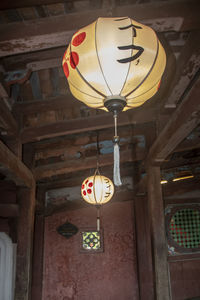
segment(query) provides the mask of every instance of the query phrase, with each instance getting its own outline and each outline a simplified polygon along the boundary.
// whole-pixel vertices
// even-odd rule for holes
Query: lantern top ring
[[[123,110],[123,109],[126,105],[126,98],[118,95],[114,95],[106,97],[104,101],[104,105],[108,110],[110,112],[117,113]]]

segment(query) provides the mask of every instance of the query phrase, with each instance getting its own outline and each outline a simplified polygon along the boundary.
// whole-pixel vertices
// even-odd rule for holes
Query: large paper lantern
[[[166,60],[165,52],[154,31],[149,27],[139,23],[127,17],[121,18],[99,18],[93,23],[81,29],[73,35],[72,39],[63,57],[63,68],[69,84],[70,89],[73,95],[90,107],[113,111],[116,109],[124,111],[128,109],[140,106],[157,92],[165,68]]]
[[[111,180],[108,178],[104,176],[100,175],[95,175],[87,178],[83,181],[81,189],[81,193],[84,200],[89,203],[98,206],[106,203],[111,200],[112,197],[114,192],[114,186]]]
[[[149,27],[139,23],[127,17],[120,18],[99,18],[93,23],[81,29],[74,34],[70,43],[63,57],[63,68],[68,81],[71,92],[75,97],[90,107],[113,112],[115,123],[114,150],[114,181],[115,185],[121,185],[119,166],[119,138],[117,134],[117,116],[118,112],[123,111],[140,106],[154,95],[159,88],[162,75],[164,71],[166,63],[166,57],[165,52],[154,31]]]

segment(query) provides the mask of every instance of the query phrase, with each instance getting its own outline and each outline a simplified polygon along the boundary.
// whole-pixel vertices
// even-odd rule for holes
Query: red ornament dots
[[[72,45],[76,47],[80,45],[85,40],[86,34],[87,33],[83,32],[74,37],[72,41]]]

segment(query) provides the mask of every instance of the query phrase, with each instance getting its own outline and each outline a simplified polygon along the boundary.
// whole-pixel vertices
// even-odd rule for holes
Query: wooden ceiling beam
[[[174,182],[172,182],[165,184],[162,185],[162,189],[164,198],[167,197],[177,196],[181,197],[184,194],[191,193],[195,191],[198,191],[200,194],[199,181],[200,177],[196,177],[191,179]],[[188,198],[192,198],[188,195]]]
[[[30,188],[31,187],[35,184],[35,179],[34,181],[33,175],[29,169],[24,165],[20,159],[16,156],[0,141],[0,167],[1,173],[5,174],[11,178],[18,185],[20,185],[25,186]]]
[[[22,143],[32,142],[54,137],[59,136],[97,130],[108,128],[112,128],[114,126],[112,114],[110,113],[107,113],[94,116],[75,119],[59,122],[53,123],[46,125],[36,127],[26,128],[22,130],[20,136]],[[147,110],[143,110],[137,109],[130,111],[125,112],[120,114],[118,120],[118,125],[121,126],[133,124],[139,124],[154,121],[156,117],[156,108],[148,108]]]
[[[12,110],[18,114],[19,115],[25,115],[49,111],[62,110],[67,109],[70,107],[79,107],[84,106],[84,104],[76,99],[71,95],[70,94],[68,95],[55,97],[53,98],[49,98],[44,101],[45,100],[40,100],[21,102],[15,103]]]
[[[69,160],[57,163],[54,163],[46,165],[36,167],[33,171],[36,181],[47,178],[51,178],[51,177],[63,174],[85,170],[95,168],[96,166],[97,160],[96,156],[94,157],[90,157],[83,159]],[[135,155],[134,154],[132,150],[125,150],[120,152],[120,161],[121,163],[126,162],[131,162],[140,160],[144,159],[145,155],[144,152],[140,152]],[[101,167],[113,165],[113,154],[106,154],[104,155],[100,155],[99,158],[99,164]]]
[[[66,45],[62,47],[61,47],[46,49],[42,51],[38,51],[20,54],[1,58],[1,63],[6,71],[11,71],[29,68],[29,67],[34,69],[41,68],[41,66],[45,67],[51,67],[50,63],[52,62],[55,64],[56,60],[59,59],[60,61],[60,67],[61,65],[62,58],[66,49]],[[48,66],[47,64],[48,61]]]
[[[110,10],[104,9],[99,9],[90,11],[46,18],[22,22],[15,23],[1,24],[0,31],[0,57],[35,51],[45,49],[67,45],[75,31],[95,21],[100,16],[110,16]],[[124,15],[127,15],[153,28],[157,31],[171,31],[192,30],[200,28],[200,21],[199,16],[200,4],[198,0],[184,0],[186,1],[158,2],[141,4],[122,6],[112,8],[111,15],[113,16],[120,17]]]
[[[0,127],[2,127],[4,129],[2,133],[4,135],[18,135],[19,130],[18,125],[11,112],[9,109],[8,105],[6,104],[6,100],[0,98]]]
[[[172,83],[171,91],[172,91],[168,98],[165,102],[165,108],[175,108],[177,104],[191,80],[193,78],[200,67],[200,48],[199,44],[200,36],[200,31],[195,31],[190,33],[185,45],[184,46],[179,58],[178,59],[177,63],[177,67],[174,79]]]
[[[147,159],[147,163],[151,163],[155,164],[156,163],[160,164],[160,163],[164,162],[168,155],[174,151],[174,150],[184,138],[186,138],[191,132],[200,122],[200,116],[199,118],[200,110],[200,102],[199,98],[200,90],[200,76],[197,80],[192,87],[183,99],[181,104],[179,105],[167,124],[159,135],[150,149]]]
[[[37,6],[48,5],[59,3],[67,3],[72,1],[70,0],[34,0],[18,0],[16,1],[9,0],[5,1],[1,1],[0,4],[0,10],[4,10],[20,8],[31,7]],[[72,0],[75,1],[84,1],[82,0]]]

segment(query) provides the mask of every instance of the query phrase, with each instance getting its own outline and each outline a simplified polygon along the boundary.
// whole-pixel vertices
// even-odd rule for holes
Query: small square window
[[[89,230],[81,230],[81,252],[87,252],[87,253],[91,252],[95,253],[96,252],[103,252],[103,236],[102,230],[98,231],[95,229],[91,229]]]

